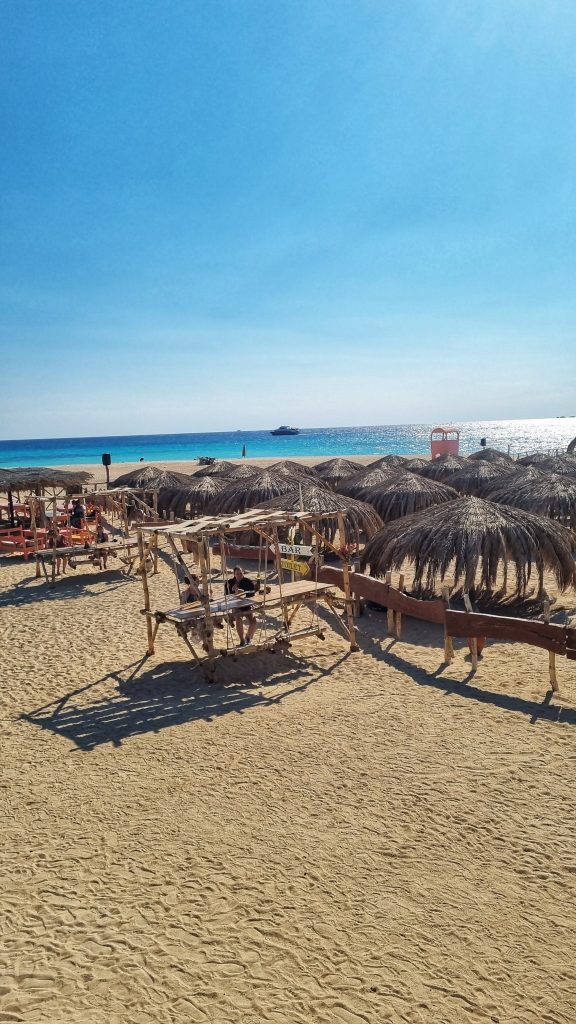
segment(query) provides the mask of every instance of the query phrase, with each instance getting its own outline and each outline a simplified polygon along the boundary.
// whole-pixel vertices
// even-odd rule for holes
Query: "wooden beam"
[[[142,581],[144,600],[144,607],[145,611],[150,611],[150,599],[147,575],[145,569],[145,557],[143,536],[141,530],[138,530],[137,539],[138,537],[138,547],[140,559],[140,563],[142,567],[141,577]],[[146,614],[147,642],[148,640],[147,651],[148,656],[154,654],[154,635],[150,616]]]
[[[478,650],[477,637],[471,636],[468,641],[470,646],[472,669],[475,672],[478,666]],[[469,613],[473,613],[471,601],[468,594],[464,594],[463,599],[466,610]]]
[[[553,692],[558,692],[559,689],[557,680],[555,660],[556,656],[554,651],[550,650],[548,652],[549,676],[551,688]],[[550,623],[550,601],[546,596],[543,609],[543,619],[545,623]]]

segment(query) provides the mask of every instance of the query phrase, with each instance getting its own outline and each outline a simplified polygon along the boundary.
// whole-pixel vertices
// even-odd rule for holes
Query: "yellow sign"
[[[309,567],[308,563],[300,562],[290,559],[281,559],[280,564],[282,568],[302,575],[307,574]]]

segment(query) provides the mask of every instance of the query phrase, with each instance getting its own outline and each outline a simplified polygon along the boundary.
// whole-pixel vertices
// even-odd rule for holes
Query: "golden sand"
[[[546,652],[490,642],[473,680],[465,646],[456,641],[456,660],[444,667],[441,629],[405,619],[401,642],[386,637],[386,617],[373,612],[359,620],[361,654],[349,654],[345,640],[329,629],[325,641],[307,639],[286,654],[258,655],[220,664],[218,685],[209,686],[191,669],[185,646],[167,626],[159,633],[156,654],[146,661],[141,584],[117,572],[79,568],[50,589],[34,578],[34,564],[8,558],[0,566],[3,723],[2,940],[0,955],[0,1021],[60,1024],[378,1024],[382,1021],[442,1024],[575,1024],[576,862],[574,777],[576,764],[576,664],[557,659],[561,694],[549,702]],[[174,605],[175,580],[164,564],[153,583],[154,606]]]

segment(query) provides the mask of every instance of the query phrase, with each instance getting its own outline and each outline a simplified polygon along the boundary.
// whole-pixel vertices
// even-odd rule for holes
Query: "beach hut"
[[[334,538],[338,529],[338,515],[343,517],[347,544],[359,545],[362,536],[368,538],[374,535],[382,526],[382,520],[372,506],[363,502],[344,496],[326,488],[304,482],[289,492],[259,505],[263,509],[281,509],[286,512],[297,512],[303,507],[310,513],[321,515],[324,521],[324,528],[330,538]]]
[[[337,485],[342,480],[353,476],[365,468],[360,464],[344,458],[335,458],[326,461],[320,464],[315,467],[316,472],[323,482],[328,484],[333,487]]]
[[[478,460],[469,462],[458,472],[454,473],[450,478],[450,486],[461,494],[474,495],[480,495],[484,486],[493,481],[501,482],[511,475],[517,477],[522,475],[522,471],[513,460],[509,462],[491,461],[482,461]]]
[[[46,491],[64,490],[68,493],[79,489],[92,478],[92,474],[84,471],[70,471],[62,469],[46,467],[17,467],[19,468],[0,469],[0,491],[7,494],[7,511],[9,523],[13,527],[16,520],[15,516],[13,496],[22,492],[40,494]]]
[[[206,466],[203,466],[194,472],[194,477],[213,477],[225,476],[228,474],[235,468],[235,464],[226,460],[222,460]]]
[[[428,462],[427,466],[420,469],[420,474],[425,477],[443,482],[449,482],[452,475],[460,471],[466,464],[466,459],[461,456],[450,454],[444,454]]]
[[[264,502],[294,490],[304,478],[289,477],[280,473],[265,470],[244,479],[237,479],[226,482],[226,486],[217,493],[210,504],[209,508],[210,514],[221,515],[257,507]]]
[[[482,494],[492,501],[524,510],[553,519],[576,531],[576,478],[551,473],[537,472],[528,476],[513,474],[497,481],[492,481],[485,485]]]
[[[361,492],[372,486],[383,483],[386,483],[398,476],[399,470],[384,464],[373,467],[369,467],[351,477],[343,479],[337,484],[336,488],[339,493],[354,498],[359,496]]]
[[[370,570],[371,575],[382,575],[391,570],[399,570],[410,563],[414,568],[413,592],[434,592],[446,579],[468,592],[476,585],[493,595],[501,573],[503,582],[502,595],[506,592],[509,576],[513,577],[512,594],[524,598],[532,579],[536,577],[539,595],[543,592],[543,574],[546,569],[552,573],[560,590],[565,590],[576,583],[573,554],[576,542],[570,531],[550,519],[522,510],[472,497],[463,497],[451,502],[435,506],[389,525],[370,540],[361,555],[361,568]]]
[[[406,471],[386,483],[372,486],[360,492],[359,498],[373,506],[383,521],[388,522],[414,513],[436,504],[457,499],[457,492],[450,487],[438,481],[429,479]]]
[[[506,453],[490,447],[485,447],[467,456],[467,460],[495,463],[501,462],[508,463],[515,463],[511,456]]]

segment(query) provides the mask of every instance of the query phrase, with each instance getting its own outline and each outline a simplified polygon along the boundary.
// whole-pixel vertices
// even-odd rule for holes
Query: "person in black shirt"
[[[234,621],[239,637],[241,647],[248,646],[251,642],[255,633],[257,624],[251,605],[247,604],[234,609],[233,614]],[[254,583],[244,575],[243,571],[238,565],[233,568],[233,577],[226,582],[225,591],[227,595],[236,596],[245,593],[247,597],[252,597],[256,590]],[[244,618],[248,624],[247,635],[244,638]]]

